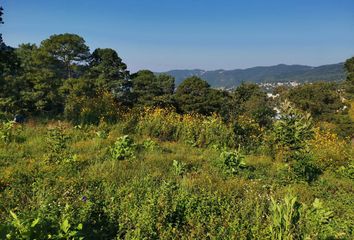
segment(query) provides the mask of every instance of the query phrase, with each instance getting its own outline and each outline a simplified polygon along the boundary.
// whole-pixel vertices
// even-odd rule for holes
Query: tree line
[[[93,99],[100,98],[105,94],[109,96],[114,104],[123,108],[144,107],[174,107],[178,112],[185,113],[195,112],[199,114],[208,115],[216,112],[229,117],[240,110],[241,105],[226,114],[225,103],[240,104],[252,98],[257,102],[256,107],[269,107],[263,111],[271,113],[266,94],[256,85],[244,85],[231,94],[221,90],[212,89],[206,81],[194,76],[187,79],[176,88],[174,78],[168,75],[162,74],[157,75],[148,70],[142,70],[132,74],[128,71],[127,66],[119,56],[115,50],[108,48],[98,48],[91,53],[83,38],[75,34],[65,33],[51,36],[41,42],[38,46],[34,44],[22,44],[15,48],[7,47],[2,49],[2,63],[0,107],[2,112],[11,113],[20,112],[24,114],[35,115],[47,114],[54,115],[65,114],[74,102],[80,102],[79,98]]]
[[[97,48],[92,53],[81,36],[74,34],[67,33],[53,35],[42,41],[39,45],[27,43],[14,48],[6,45],[1,38],[0,49],[0,112],[4,114],[20,114],[31,116],[64,117],[75,122],[97,123],[103,119],[116,121],[116,112],[145,107],[154,107],[173,108],[179,113],[193,113],[205,115],[216,113],[222,116],[226,122],[237,122],[241,116],[250,118],[261,127],[269,127],[276,113],[274,109],[278,102],[267,97],[266,93],[257,85],[244,83],[230,92],[211,88],[207,82],[198,77],[194,76],[187,78],[176,88],[174,77],[164,74],[156,74],[148,70],[142,70],[131,74],[126,65],[115,50],[110,48]],[[306,84],[291,89],[279,88],[274,91],[281,95],[277,100],[287,98],[302,110],[310,112],[316,120],[332,123],[339,132],[343,132],[346,136],[354,134],[353,123],[348,114],[349,102],[342,99],[351,99],[354,93],[354,57],[347,60],[345,66],[349,75],[345,83],[324,83]],[[0,23],[2,23],[2,8],[0,13]]]

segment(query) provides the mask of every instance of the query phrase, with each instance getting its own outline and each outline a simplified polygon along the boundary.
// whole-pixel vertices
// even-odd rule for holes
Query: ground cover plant
[[[209,139],[213,144],[200,144],[199,139],[203,139],[213,129],[208,122],[213,121],[216,129],[228,129],[228,125],[220,121],[198,116],[184,116],[169,110],[158,109],[145,112],[127,135],[126,127],[131,116],[127,116],[117,124],[77,125],[64,121],[50,121],[42,123],[26,123],[20,126],[13,124],[13,131],[17,133],[20,127],[23,141],[2,140],[0,155],[0,233],[2,239],[292,239],[351,239],[353,235],[353,148],[334,134],[316,128],[307,130],[313,137],[301,140],[295,139],[289,147],[306,142],[307,150],[306,155],[310,155],[316,168],[321,170],[315,180],[305,177],[309,168],[302,155],[298,158],[288,154],[287,141],[277,148],[267,150],[269,143],[265,140],[262,152],[248,151],[239,144],[225,144],[217,134],[215,140]],[[174,124],[159,119],[161,113],[178,117]],[[284,120],[282,127],[292,129],[293,120],[289,124]],[[157,120],[166,125],[154,129]],[[274,135],[278,134],[279,126],[274,126]],[[306,122],[301,131],[307,131]],[[155,133],[159,128],[164,134]],[[304,117],[299,116],[299,125]],[[9,132],[6,124],[3,131]],[[225,130],[228,137],[234,136]],[[194,126],[194,121],[200,122]],[[295,164],[300,161],[300,167]]]

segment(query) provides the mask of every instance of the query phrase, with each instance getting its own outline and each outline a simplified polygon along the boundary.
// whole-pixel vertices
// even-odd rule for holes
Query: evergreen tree
[[[88,77],[93,81],[95,86],[97,89],[109,92],[113,94],[117,101],[125,105],[131,105],[133,101],[132,93],[131,89],[132,87],[132,83],[129,77],[129,71],[127,70],[127,66],[118,55],[116,51],[108,48],[104,49],[97,48],[92,54],[89,59],[89,64]]]
[[[205,81],[198,77],[192,75],[192,77],[185,79],[178,87],[176,91],[175,98],[177,102],[179,108],[183,113],[187,113],[192,112],[201,114],[208,115],[215,112],[219,113],[225,103],[225,95],[220,91],[213,89],[211,89],[209,84]]]
[[[260,127],[266,127],[271,125],[272,119],[274,112],[272,108],[271,103],[268,98],[265,92],[261,90],[259,86],[255,84],[247,84],[243,83],[233,91],[231,95],[231,99],[229,103],[229,120],[233,121],[237,120],[240,115],[249,117],[253,119],[258,123]]]
[[[136,99],[136,104],[139,106],[160,106],[173,105],[172,99],[172,95],[174,90],[174,78],[170,76],[166,75],[161,75],[157,76],[152,72],[148,70],[142,70],[130,76],[132,77],[133,89],[134,95]]]
[[[85,44],[85,40],[81,37],[75,34],[64,33],[66,34],[52,35],[47,39],[41,42],[40,49],[43,58],[49,62],[55,63],[56,67],[60,68],[63,72],[63,76],[66,80],[66,78],[78,77],[80,67],[86,64],[89,56],[90,56],[89,47]]]
[[[3,7],[0,6],[0,25],[3,24],[4,24],[3,20],[3,16],[2,18],[3,14],[3,9],[4,11]],[[0,48],[2,48],[3,42],[2,35],[0,32]]]
[[[345,64],[345,68],[347,72],[346,86],[346,90],[348,94],[352,97],[354,96],[354,57],[351,58],[346,60]]]

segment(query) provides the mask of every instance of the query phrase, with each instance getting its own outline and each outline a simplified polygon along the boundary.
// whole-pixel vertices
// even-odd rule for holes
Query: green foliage
[[[162,74],[157,76],[152,72],[148,70],[141,70],[131,76],[132,80],[133,88],[133,92],[136,99],[136,104],[139,106],[158,107],[156,106],[165,107],[172,106],[173,104],[172,96],[174,89],[174,78],[170,76]]]
[[[290,195],[286,195],[282,203],[278,203],[271,197],[270,215],[271,220],[269,228],[270,236],[272,240],[281,239],[290,240],[296,238],[295,234],[298,230],[296,229],[300,216],[299,210],[300,206],[298,202],[296,197]]]
[[[62,126],[58,126],[53,128],[48,129],[46,140],[47,147],[48,151],[47,154],[47,158],[48,162],[53,163],[59,164],[66,161],[70,161],[71,155],[68,149],[68,143],[70,139],[70,138],[66,133],[65,135],[65,130]]]
[[[296,179],[304,180],[308,182],[312,182],[318,179],[319,176],[322,172],[318,165],[317,165],[313,159],[313,157],[310,153],[302,152],[297,152],[293,154],[292,155],[292,160],[293,160],[290,164],[291,167]]]
[[[144,140],[142,144],[144,149],[150,151],[151,151],[159,149],[159,147],[158,143],[150,139],[145,139],[147,140]]]
[[[131,80],[129,78],[129,72],[126,65],[118,55],[116,51],[108,48],[104,49],[98,48],[91,55],[89,61],[89,65],[88,76],[94,84],[96,89],[98,89],[102,91],[106,91],[111,93],[117,101],[126,105],[131,106],[134,100],[131,92],[132,84]]]
[[[333,216],[333,212],[324,207],[322,202],[316,198],[310,207],[302,203],[302,204],[297,201],[297,197],[287,194],[282,202],[277,202],[271,197],[270,216],[271,221],[270,223],[269,230],[271,239],[322,239],[334,232],[330,225]]]
[[[197,113],[207,115],[214,113],[219,113],[225,103],[226,97],[224,93],[215,89],[211,89],[208,83],[198,77],[194,76],[184,80],[178,87],[176,91],[175,98],[179,109],[184,113]]]
[[[354,94],[354,57],[347,59],[345,63],[345,68],[347,72],[347,74],[346,85],[345,85],[347,93],[353,98]]]
[[[290,102],[285,101],[282,106],[280,119],[275,122],[272,138],[270,143],[276,152],[276,158],[282,161],[289,162],[291,170],[288,174],[293,175],[297,179],[306,180],[307,182],[311,182],[317,179],[321,172],[320,168],[315,163],[309,147],[309,140],[314,139],[314,132],[312,119],[309,113],[303,113],[291,106]]]
[[[244,162],[245,157],[241,152],[240,146],[239,149],[234,151],[227,151],[225,150],[221,152],[220,156],[220,160],[223,164],[223,167],[226,168],[226,171],[231,173],[232,174],[237,174],[239,171],[240,170],[246,167],[246,165],[245,160]]]
[[[20,75],[20,60],[16,54],[15,49],[7,46],[3,43],[0,46],[0,111],[6,112],[17,111],[21,102],[21,90],[24,86],[23,82],[16,78],[16,76]],[[2,40],[0,35],[0,41]]]
[[[175,160],[173,160],[173,173],[174,171],[175,175],[180,176],[184,174],[186,170],[186,165],[182,162]]]
[[[69,222],[69,218],[63,215],[58,225],[57,226],[57,222],[51,229],[48,225],[51,223],[46,219],[38,218],[32,219],[30,218],[20,219],[13,211],[9,211],[12,219],[6,229],[6,239],[21,239],[25,240],[32,239],[60,239],[81,240],[85,238],[79,236],[83,228],[82,223],[78,224],[76,228],[72,226]],[[47,232],[42,228],[47,226]]]
[[[345,105],[341,99],[341,95],[338,90],[339,86],[333,83],[314,83],[308,84],[300,85],[296,87],[289,89],[287,96],[290,101],[295,104],[296,107],[304,111],[311,113],[312,117],[316,119],[325,120],[329,120],[331,115],[336,115]]]
[[[275,145],[279,151],[285,151],[285,157],[284,160],[288,160],[287,157],[292,157],[291,154],[301,151],[306,151],[308,147],[308,143],[307,141],[313,138],[313,125],[311,116],[307,113],[303,113],[291,106],[290,102],[286,101],[281,105],[281,109],[280,120],[276,121],[274,125],[273,136]],[[290,156],[286,156],[288,153]]]
[[[6,239],[21,239],[25,240],[30,239],[35,239],[38,235],[39,237],[40,233],[36,227],[41,219],[37,218],[32,221],[32,220],[28,221],[24,220],[20,220],[16,214],[10,210],[10,214],[12,218],[12,220],[10,223],[10,227],[8,227],[12,230],[10,232],[6,234]]]
[[[79,67],[79,64],[86,62],[89,56],[89,49],[85,42],[83,38],[75,34],[64,33],[66,34],[51,35],[48,39],[41,42],[40,49],[44,57],[48,58],[50,61],[57,62],[57,66],[62,66],[62,70],[64,74],[65,78],[69,78],[73,77],[77,74],[76,72]]]
[[[63,122],[49,134],[48,125],[57,126],[55,122],[46,123],[24,124],[23,132],[27,142],[19,144],[14,140],[0,150],[0,239],[6,239],[6,234],[13,239],[168,239],[172,238],[211,239],[268,239],[274,237],[285,239],[352,239],[353,212],[352,179],[342,171],[326,171],[310,184],[290,177],[285,181],[279,177],[283,168],[287,176],[295,174],[294,164],[303,162],[295,159],[291,163],[275,162],[269,157],[262,155],[245,155],[239,151],[226,151],[220,157],[220,150],[211,145],[200,148],[186,144],[182,139],[178,141],[158,141],[159,148],[154,147],[158,144],[144,135],[136,134],[121,138],[125,123],[106,125],[73,127],[68,123]],[[57,152],[59,161],[43,163],[51,151]],[[195,128],[203,122],[189,117],[184,120],[190,124],[190,130]],[[115,158],[107,156],[107,146],[113,143],[111,139],[117,139],[118,144],[113,144],[108,154],[116,153]],[[19,222],[16,228],[9,210],[15,211]],[[98,138],[95,134],[100,131],[109,131],[108,137]],[[207,137],[208,142],[215,134],[204,134],[210,130],[205,129],[198,133]],[[113,160],[123,156],[125,160],[134,156],[140,161],[121,161]],[[228,177],[217,169],[221,166],[228,173],[238,173]],[[298,197],[294,203],[293,198],[285,194],[290,191]],[[69,165],[65,159],[76,159]],[[271,203],[272,199],[286,199]],[[134,144],[133,138],[139,140],[139,144]],[[247,161],[247,167],[242,163]],[[320,202],[315,198],[321,198]]]
[[[211,147],[216,148],[229,147],[233,147],[235,143],[233,129],[227,124],[222,121],[221,117],[217,115],[205,116],[195,114],[181,115],[170,109],[146,109],[141,114],[139,121],[137,125],[137,130],[141,133],[164,141],[168,140],[185,142],[186,143],[198,147]]]
[[[14,123],[13,121],[9,121],[7,122],[1,122],[0,129],[0,138],[2,142],[7,143],[8,143],[13,140],[14,136]]]
[[[20,100],[17,107],[24,111],[37,114],[50,112],[52,114],[56,114],[61,112],[63,108],[63,100],[59,93],[59,89],[62,83],[62,79],[65,78],[65,69],[59,61],[49,55],[49,53],[41,47],[38,47],[33,44],[22,44],[16,50],[16,54],[21,63],[20,73],[16,75],[15,81],[12,82],[17,84],[12,88],[20,90],[18,94]]]
[[[259,86],[255,84],[249,84],[243,83],[233,91],[228,105],[229,105],[228,117],[231,121],[238,122],[238,120],[241,116],[249,118],[253,120],[261,127],[270,127],[272,122],[272,118],[274,114],[270,100],[267,96],[265,92],[261,90]]]
[[[354,180],[354,163],[352,160],[352,162],[347,165],[349,166],[342,166],[338,168],[337,173],[340,175],[348,178]]]
[[[61,239],[80,240],[84,239],[83,237],[79,237],[79,231],[81,231],[83,227],[82,224],[78,224],[78,225],[76,228],[76,229],[71,226],[73,225],[70,224],[68,219],[63,219],[61,223],[60,224],[60,230],[56,237],[51,235],[47,238],[52,239]]]
[[[265,132],[263,128],[260,128],[258,123],[253,119],[249,117],[241,115],[232,123],[232,127],[234,135],[235,141],[237,144],[242,145],[244,149],[250,152],[255,151],[264,143],[264,134]]]
[[[117,139],[113,145],[110,149],[110,153],[113,159],[116,160],[120,160],[131,159],[135,158],[135,150],[136,146],[134,143],[133,139],[127,135],[126,135]]]
[[[334,124],[337,134],[343,137],[353,136],[354,132],[354,123],[348,115],[348,110],[349,104],[345,100],[342,86],[335,83],[324,83],[316,83],[300,85],[289,90],[286,96],[296,107],[304,111],[309,112],[316,122],[326,122]]]
[[[313,202],[311,206],[307,206],[306,204],[302,204],[301,213],[301,217],[300,221],[304,224],[300,224],[302,227],[301,231],[303,239],[324,239],[326,235],[335,233],[330,224],[333,219],[333,212],[324,206],[323,202],[316,198]]]
[[[116,122],[121,116],[120,107],[115,101],[113,97],[110,93],[106,92],[102,92],[101,94],[96,94],[98,95],[93,97],[85,96],[78,96],[70,95],[68,96],[64,111],[64,116],[69,120],[76,124],[94,124],[98,125],[102,121],[110,123]]]

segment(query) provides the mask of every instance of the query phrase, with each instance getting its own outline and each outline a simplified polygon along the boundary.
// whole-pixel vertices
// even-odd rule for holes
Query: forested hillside
[[[172,70],[164,73],[175,77],[177,86],[186,78],[192,76],[197,76],[204,79],[213,87],[221,88],[219,87],[230,88],[239,86],[242,82],[255,83],[267,83],[290,82],[308,83],[321,81],[332,82],[345,81],[346,75],[343,62],[337,64],[333,64],[314,67],[302,65],[288,65],[282,64],[274,66],[264,67],[256,67],[244,69],[226,70],[204,71],[206,70]]]

